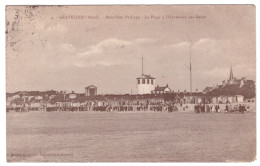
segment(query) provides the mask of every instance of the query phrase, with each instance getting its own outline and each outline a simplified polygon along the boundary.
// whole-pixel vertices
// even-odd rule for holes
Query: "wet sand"
[[[137,162],[169,162],[173,161],[178,162],[203,162],[216,161],[220,162],[231,161],[253,161],[256,154],[256,113],[236,114],[227,115],[222,113],[210,114],[179,113],[179,112],[170,113],[164,112],[160,113],[152,112],[91,112],[31,112],[27,113],[9,112],[7,115],[7,161],[12,162],[41,162],[45,161],[50,162],[96,162],[124,161]]]

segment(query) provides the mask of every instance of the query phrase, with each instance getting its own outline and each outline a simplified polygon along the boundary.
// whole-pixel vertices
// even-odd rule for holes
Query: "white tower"
[[[150,94],[154,91],[155,87],[155,78],[149,75],[147,75],[143,74],[143,59],[144,59],[142,55],[142,74],[141,76],[137,78],[137,82],[138,94]]]

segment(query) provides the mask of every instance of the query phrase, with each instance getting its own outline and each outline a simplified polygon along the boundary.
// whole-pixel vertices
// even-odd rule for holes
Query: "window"
[[[147,83],[148,85],[150,80],[148,79],[147,79]]]
[[[138,79],[138,84],[140,84],[140,79]]]
[[[142,79],[142,84],[145,84],[145,79]]]
[[[153,79],[151,79],[151,84],[153,84]]]

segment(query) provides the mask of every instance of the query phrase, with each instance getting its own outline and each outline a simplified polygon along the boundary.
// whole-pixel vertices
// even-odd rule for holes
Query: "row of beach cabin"
[[[70,107],[91,106],[105,106],[109,105],[111,106],[132,105],[158,105],[167,104],[167,100],[166,102],[163,98],[147,98],[149,99],[119,100],[97,100],[80,102],[72,101],[74,100],[68,101],[61,101],[53,103],[49,101],[26,102],[18,103],[13,102],[7,103],[7,107],[15,108],[18,107],[28,107],[38,109],[48,107]],[[194,96],[185,96],[181,98],[176,97],[174,103],[185,104],[200,104],[198,103],[207,104],[217,104],[236,103],[240,103],[244,102],[244,97],[241,95],[236,95],[232,96],[220,96],[216,97]]]

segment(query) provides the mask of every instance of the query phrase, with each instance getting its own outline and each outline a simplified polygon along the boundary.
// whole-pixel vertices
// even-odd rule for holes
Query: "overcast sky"
[[[183,6],[178,6],[71,6],[63,7],[51,6],[30,8],[21,6],[8,6],[6,10],[6,42],[7,84],[7,92],[13,92],[23,90],[61,90],[83,92],[85,87],[93,84],[98,87],[98,94],[105,94],[110,93],[120,94],[133,92],[137,93],[136,78],[141,75],[141,56],[144,55],[144,73],[156,77],[156,84],[163,86],[168,83],[173,91],[189,89],[189,65],[190,43],[191,49],[193,76],[193,89],[203,89],[207,86],[219,84],[224,80],[228,78],[231,65],[233,66],[234,77],[246,77],[255,81],[256,77],[255,7],[251,5],[197,5]],[[136,16],[133,20],[126,16]],[[67,18],[72,16],[75,18]]]

